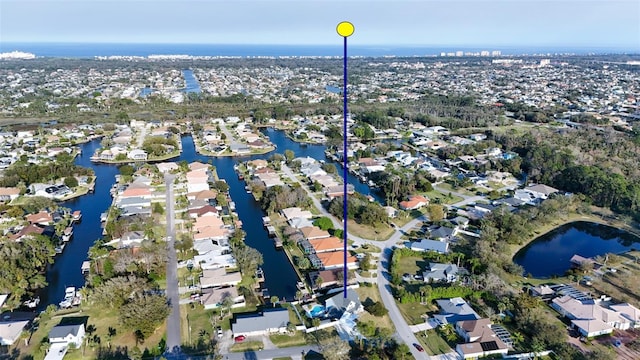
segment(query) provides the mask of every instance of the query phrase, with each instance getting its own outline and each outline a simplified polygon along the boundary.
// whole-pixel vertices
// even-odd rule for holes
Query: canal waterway
[[[82,262],[87,259],[88,250],[94,242],[102,237],[102,230],[100,222],[100,214],[108,209],[112,201],[110,190],[115,181],[115,175],[119,173],[116,166],[90,162],[90,158],[100,146],[100,140],[94,140],[81,145],[82,153],[75,160],[76,164],[85,167],[89,167],[94,170],[96,178],[95,192],[62,203],[61,206],[69,208],[73,211],[80,210],[82,214],[82,220],[74,226],[74,235],[61,254],[56,256],[55,261],[48,271],[46,277],[49,285],[41,298],[40,305],[44,307],[48,304],[56,304],[64,298],[65,288],[69,286],[82,287],[85,282],[81,270]]]
[[[183,71],[182,69],[183,76],[185,80],[186,86],[184,90],[183,88],[183,92],[188,93],[201,93],[201,89],[200,85],[198,81],[195,77],[192,70],[188,69],[184,69]]]
[[[85,279],[81,273],[82,262],[87,259],[87,251],[102,235],[100,220],[100,214],[108,209],[112,201],[109,191],[115,182],[115,176],[118,172],[117,166],[91,162],[90,158],[101,145],[98,139],[81,145],[82,153],[75,161],[77,165],[94,168],[97,179],[95,192],[63,203],[62,206],[81,211],[83,216],[81,222],[75,226],[73,239],[68,243],[62,254],[57,256],[53,265],[47,273],[48,287],[41,302],[42,308],[48,304],[57,304],[64,296],[64,289],[68,286],[82,287]],[[291,300],[295,297],[297,276],[291,264],[283,251],[275,249],[274,245],[262,223],[263,212],[251,194],[246,193],[244,180],[239,180],[233,168],[236,163],[256,159],[267,159],[274,153],[241,157],[210,157],[196,153],[192,136],[182,136],[182,155],[170,161],[198,161],[215,165],[219,177],[229,183],[231,199],[236,203],[236,211],[243,224],[243,229],[246,233],[245,243],[263,254],[264,262],[263,267],[266,279],[265,284],[270,294]],[[332,163],[339,169],[340,164],[325,157],[325,145],[302,145],[289,139],[282,130],[264,129],[263,131],[277,147],[276,152],[282,153],[287,149],[292,150],[296,157],[310,157]],[[356,191],[379,198],[375,192],[350,173],[347,181],[355,186]]]
[[[640,238],[623,230],[605,225],[595,223],[578,221],[563,225],[541,236],[519,251],[514,257],[514,262],[522,266],[525,274],[529,274],[536,278],[546,278],[563,275],[571,268],[570,260],[573,255],[580,255],[584,257],[593,257],[610,253],[619,253],[633,249],[640,249]]]

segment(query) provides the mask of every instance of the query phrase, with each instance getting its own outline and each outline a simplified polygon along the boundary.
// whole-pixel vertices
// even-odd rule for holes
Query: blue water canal
[[[94,169],[97,179],[95,192],[64,203],[61,205],[82,212],[82,221],[75,227],[73,240],[68,244],[47,273],[48,289],[42,296],[41,307],[51,304],[57,304],[64,296],[64,289],[68,286],[82,287],[85,279],[81,273],[82,262],[87,259],[87,252],[94,242],[101,237],[100,214],[109,208],[112,201],[109,191],[115,181],[115,176],[118,172],[117,166],[90,162],[90,157],[100,146],[99,139],[81,145],[82,154],[76,158],[76,164]],[[291,299],[295,296],[297,277],[293,268],[283,251],[276,250],[263,225],[261,220],[264,215],[260,207],[251,194],[246,193],[244,181],[239,180],[233,168],[236,163],[253,159],[270,157],[273,153],[243,157],[223,157],[219,158],[204,156],[196,153],[192,136],[183,136],[182,141],[182,154],[171,161],[197,161],[214,164],[220,178],[224,179],[230,187],[230,195],[236,206],[236,210],[246,233],[245,243],[263,253],[266,284],[270,294],[283,298]],[[276,152],[282,153],[287,149],[292,150],[297,158],[307,156],[320,160],[333,162],[324,155],[324,145],[301,145],[291,140],[281,131],[266,129],[263,131],[277,147]],[[357,177],[349,175],[348,182],[354,185],[356,191],[378,198],[367,185],[360,182]],[[338,163],[332,162],[338,167]]]
[[[605,225],[595,223],[578,221],[563,225],[541,236],[519,251],[514,257],[514,262],[524,267],[524,273],[537,278],[546,278],[563,275],[571,268],[570,260],[572,256],[576,254],[586,257],[593,257],[610,253],[618,253],[634,249],[640,249],[640,238],[623,230]]]

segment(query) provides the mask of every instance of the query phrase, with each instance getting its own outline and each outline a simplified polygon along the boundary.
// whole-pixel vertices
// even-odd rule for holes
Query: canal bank
[[[108,209],[112,201],[109,191],[114,183],[118,168],[114,165],[92,163],[90,158],[100,146],[99,139],[81,145],[82,155],[76,158],[75,164],[94,169],[96,177],[96,187],[94,192],[73,200],[62,203],[62,206],[81,211],[83,216],[82,222],[76,225],[74,238],[67,246],[62,254],[58,256],[47,273],[48,286],[42,299],[41,306],[58,303],[64,296],[64,291],[67,286],[83,287],[85,280],[81,272],[82,262],[86,259],[88,250],[102,235],[102,229],[100,225],[100,214]],[[245,241],[247,245],[257,249],[264,257],[265,284],[270,294],[290,300],[294,298],[298,277],[284,251],[275,249],[272,240],[262,223],[263,212],[258,203],[245,189],[245,180],[239,180],[234,170],[234,165],[248,160],[269,158],[272,154],[266,154],[241,157],[224,157],[218,158],[197,154],[192,136],[188,135],[181,138],[182,152],[179,156],[168,161],[184,161],[191,162],[198,161],[214,165],[220,178],[225,180],[230,188],[230,195],[236,206],[236,211],[243,224],[243,229],[246,233]],[[289,149],[293,151],[296,157],[310,157],[339,165],[325,157],[325,145],[302,145],[290,140],[282,130],[262,129],[277,147],[279,152]],[[379,198],[369,187],[353,175],[349,175],[348,181],[361,193]]]

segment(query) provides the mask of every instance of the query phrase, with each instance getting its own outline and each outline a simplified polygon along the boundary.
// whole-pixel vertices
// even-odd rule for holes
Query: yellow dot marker
[[[345,21],[338,23],[336,30],[339,35],[344,37],[348,37],[352,35],[353,34],[355,29],[353,24],[349,22]]]

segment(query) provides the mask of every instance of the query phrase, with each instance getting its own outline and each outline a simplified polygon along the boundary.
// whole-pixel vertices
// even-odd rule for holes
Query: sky
[[[279,44],[324,45],[340,41],[334,27],[341,21],[351,21],[356,31],[349,40],[354,45],[490,46],[540,46],[607,47],[640,50],[640,0],[375,0],[125,0],[0,0],[0,42],[178,43],[225,44]]]

